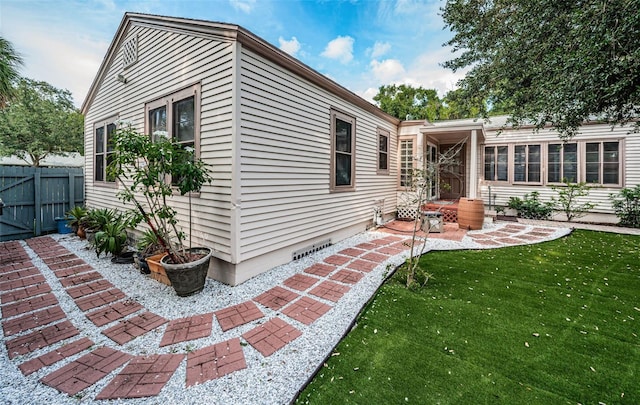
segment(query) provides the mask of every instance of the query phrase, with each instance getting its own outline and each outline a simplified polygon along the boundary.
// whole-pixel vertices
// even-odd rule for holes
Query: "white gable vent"
[[[293,252],[292,255],[292,260],[297,260],[316,252],[332,245],[330,238],[322,241],[318,242],[306,247]]]
[[[126,68],[134,64],[138,59],[137,35],[133,37],[123,44],[122,48],[123,58],[123,67]]]

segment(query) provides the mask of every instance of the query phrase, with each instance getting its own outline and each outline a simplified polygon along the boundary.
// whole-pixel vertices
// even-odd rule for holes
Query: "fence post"
[[[34,171],[34,192],[35,196],[34,207],[35,225],[34,234],[36,236],[40,236],[42,232],[42,215],[41,192],[41,168],[36,167]]]
[[[69,182],[69,186],[68,190],[69,190],[68,198],[69,202],[69,206],[68,210],[69,210],[73,208],[74,205],[75,207],[75,174],[71,170],[68,175]],[[64,210],[66,214],[67,210]]]

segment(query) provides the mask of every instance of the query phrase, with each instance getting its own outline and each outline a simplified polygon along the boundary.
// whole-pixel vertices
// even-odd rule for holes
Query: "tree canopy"
[[[379,87],[379,91],[374,98],[380,108],[389,114],[401,119],[426,119],[432,121],[438,119],[442,108],[442,103],[435,89],[425,89],[421,87],[414,88],[413,86],[403,84],[397,85],[392,84]]]
[[[441,99],[435,89],[425,89],[421,87],[416,88],[406,84],[396,85],[382,85],[374,99],[382,110],[402,120],[411,119],[432,121],[480,117],[482,113],[477,105],[483,104],[488,115],[505,114],[505,106],[495,104],[487,107],[487,100],[482,99],[478,101],[472,98],[467,98],[459,89],[450,91]]]
[[[71,94],[68,90],[58,89],[45,82],[26,79],[20,79],[15,90],[15,97],[4,109],[0,110],[0,156],[6,156],[15,155],[33,166],[39,166],[41,160],[51,153],[64,154],[70,152],[83,152],[84,117],[73,105]]]
[[[511,112],[512,123],[532,122],[539,128],[549,124],[557,128],[565,139],[572,137],[583,122],[596,119],[614,125],[637,120],[640,110],[640,0],[594,0],[572,1],[541,0],[448,0],[442,11],[446,26],[452,30],[454,37],[448,42],[459,55],[443,65],[455,71],[468,67],[472,68],[460,82],[462,95],[469,100],[486,100]],[[487,104],[478,103],[478,107],[485,116]]]
[[[0,109],[5,107],[10,99],[14,96],[15,92],[14,84],[19,77],[19,68],[23,65],[23,61],[20,55],[16,52],[11,43],[0,36]]]

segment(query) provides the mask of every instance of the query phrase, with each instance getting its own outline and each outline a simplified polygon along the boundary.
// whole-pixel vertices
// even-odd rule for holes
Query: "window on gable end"
[[[93,140],[94,142],[94,182],[113,185],[116,179],[111,176],[107,173],[107,166],[112,160],[113,147],[111,141],[116,130],[116,116],[94,124]]]
[[[145,106],[146,127],[148,135],[156,142],[160,137],[166,137],[178,143],[184,148],[190,148],[193,152],[195,159],[199,158],[200,154],[200,85],[196,84],[187,88],[148,103]],[[177,183],[177,179],[170,179],[173,184]]]

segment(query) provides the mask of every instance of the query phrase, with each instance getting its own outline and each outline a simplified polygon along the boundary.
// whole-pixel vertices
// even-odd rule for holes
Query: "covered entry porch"
[[[476,199],[481,197],[479,187],[482,171],[481,156],[485,135],[483,123],[472,120],[457,120],[432,123],[424,121],[406,121],[401,124],[399,130],[399,160],[400,172],[398,196],[398,216],[401,217],[401,211],[407,210],[407,201],[411,200],[416,201],[417,195],[412,187],[409,177],[412,170],[423,170],[432,162],[437,162],[439,155],[456,152],[453,155],[454,164],[437,164],[437,173],[428,189],[422,196],[420,207],[424,210],[442,212],[444,222],[457,222],[457,207],[460,198]],[[407,212],[411,215],[419,213]]]

